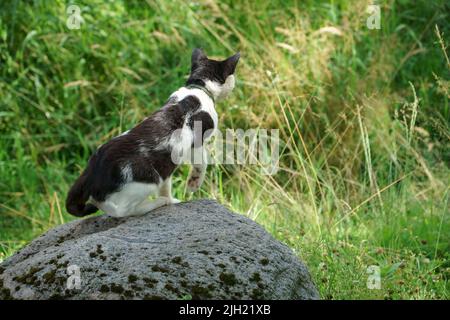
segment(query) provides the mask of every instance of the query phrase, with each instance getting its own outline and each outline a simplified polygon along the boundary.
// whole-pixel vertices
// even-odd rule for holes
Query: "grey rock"
[[[56,227],[39,237],[0,265],[0,299],[202,299],[318,299],[319,295],[305,266],[289,248],[276,240],[255,222],[241,215],[235,214],[212,200],[201,200],[164,207],[140,217],[116,219],[103,215],[75,221]]]

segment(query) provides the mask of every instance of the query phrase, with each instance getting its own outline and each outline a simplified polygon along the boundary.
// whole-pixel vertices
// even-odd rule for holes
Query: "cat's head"
[[[235,80],[234,73],[240,57],[240,52],[222,61],[213,60],[208,58],[201,49],[195,48],[192,53],[191,64],[191,71],[189,79],[187,81],[187,85],[191,84],[195,84],[203,86],[211,92],[217,100],[221,100],[228,96],[235,86]]]

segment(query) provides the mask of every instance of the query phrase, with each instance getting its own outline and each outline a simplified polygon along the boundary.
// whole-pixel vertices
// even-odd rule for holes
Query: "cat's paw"
[[[175,198],[162,196],[160,197],[159,197],[158,201],[160,201],[160,205],[162,206],[166,205],[177,204],[181,202],[181,201]]]
[[[170,200],[170,204],[176,204],[181,203],[181,200],[175,198],[171,198]]]
[[[187,189],[189,192],[193,192],[197,191],[200,187],[202,183],[202,181],[201,176],[195,176],[195,175],[190,177],[187,183]]]

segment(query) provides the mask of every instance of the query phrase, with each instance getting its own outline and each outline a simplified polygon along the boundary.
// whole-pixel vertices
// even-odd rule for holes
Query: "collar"
[[[215,103],[215,100],[213,95],[210,90],[209,91],[206,87],[199,85],[195,84],[191,84],[186,86],[187,89],[198,89],[202,90],[205,93],[212,99],[213,103]]]

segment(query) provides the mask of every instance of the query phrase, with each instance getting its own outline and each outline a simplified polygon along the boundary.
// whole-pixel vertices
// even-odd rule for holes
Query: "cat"
[[[113,217],[121,217],[142,215],[162,206],[181,202],[171,196],[171,177],[178,164],[173,161],[173,153],[189,150],[201,152],[202,161],[193,163],[187,184],[189,192],[195,192],[202,184],[205,176],[207,163],[204,149],[202,145],[218,127],[218,117],[215,107],[215,101],[222,100],[230,94],[235,85],[235,70],[240,57],[239,52],[223,61],[209,59],[201,49],[197,48],[192,51],[191,62],[191,71],[185,86],[172,93],[165,105],[148,117],[135,127],[112,139],[100,147],[90,158],[86,168],[70,189],[66,201],[66,210],[74,216],[81,217],[94,213],[99,209]],[[194,129],[194,124],[201,124],[201,133]],[[155,200],[149,200],[150,195],[157,196]]]

